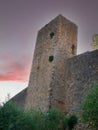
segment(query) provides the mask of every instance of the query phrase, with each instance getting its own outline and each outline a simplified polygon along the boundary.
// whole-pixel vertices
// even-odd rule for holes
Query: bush
[[[46,118],[45,116],[46,120],[45,123],[46,121],[47,130],[56,130],[60,129],[61,124],[63,117],[62,119],[63,115],[64,114],[59,111],[60,110],[55,109],[50,109],[46,114]]]
[[[54,56],[49,56],[49,61],[52,62],[54,58]]]
[[[54,32],[51,32],[50,35],[51,38],[53,38],[54,34]]]
[[[93,88],[86,97],[84,103],[83,102],[82,113],[82,117],[84,122],[88,124],[91,129],[98,129],[98,83],[94,85]]]
[[[0,109],[0,130],[25,130],[30,129],[28,130],[33,130],[34,126],[33,127],[33,122],[31,114],[28,112],[23,111],[25,110],[18,108],[15,104],[9,103],[7,103],[3,105]]]
[[[68,128],[68,119],[65,115],[63,118],[62,125],[62,129],[65,130]]]
[[[74,115],[73,115],[69,117],[68,122],[68,129],[71,130],[72,130],[77,123],[78,121],[77,117]]]
[[[23,109],[16,106],[16,105],[9,102],[7,103],[6,103],[2,106],[0,106],[0,130],[65,130],[69,128],[71,129],[68,130],[72,130],[71,128],[73,128],[76,122],[75,117],[76,116],[72,116],[68,118],[63,113],[56,109],[51,109],[47,112],[46,113],[42,112],[39,110],[29,110],[31,111],[25,110]]]

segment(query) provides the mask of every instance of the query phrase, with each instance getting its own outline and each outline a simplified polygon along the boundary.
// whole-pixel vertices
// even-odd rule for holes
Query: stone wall
[[[23,108],[25,107],[25,101],[27,94],[27,88],[23,90],[19,93],[9,100],[10,101],[14,103],[20,107]]]
[[[65,86],[66,92],[65,96],[66,94],[66,110],[70,113],[80,113],[81,109],[81,107],[82,103],[85,98],[85,97],[87,94],[91,89],[94,83],[98,82],[98,50],[94,50],[96,51],[88,52],[87,52],[83,54],[76,56],[74,56],[74,57],[67,60],[67,64],[65,65],[66,71],[66,76],[65,81],[66,85]]]
[[[30,77],[29,84],[27,92],[26,104],[26,108],[31,108],[38,107],[42,110],[45,111],[50,108],[52,107],[56,107],[62,110],[65,110],[65,105],[64,101],[65,97],[65,90],[64,86],[65,82],[65,67],[66,61],[68,58],[73,56],[76,55],[77,45],[77,27],[76,25],[65,18],[62,16],[60,15],[57,17],[39,31],[38,34],[35,50],[32,66]],[[49,61],[49,57],[52,56],[53,60],[54,61]]]
[[[57,17],[48,24],[43,27],[38,33],[37,41],[36,43],[33,61],[30,75],[28,88],[24,90],[17,95],[11,99],[11,101],[17,104],[21,107],[28,109],[33,108],[39,108],[43,111],[47,111],[49,109],[53,107],[55,107],[59,109],[67,114],[75,113],[80,116],[82,102],[87,94],[91,89],[93,84],[97,81],[98,81],[98,50],[93,51],[91,52],[87,52],[80,55],[76,56],[77,48],[77,26],[73,23],[62,16],[60,15]],[[81,124],[79,124],[77,130],[87,130],[83,127],[82,129]]]

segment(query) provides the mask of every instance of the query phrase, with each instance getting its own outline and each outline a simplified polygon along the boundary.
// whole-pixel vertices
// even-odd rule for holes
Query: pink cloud
[[[22,56],[19,61],[15,61],[9,58],[11,60],[6,60],[8,61],[3,63],[4,65],[3,70],[2,67],[0,67],[2,70],[0,74],[0,81],[15,81],[24,82],[28,81],[30,70],[31,62],[30,58],[25,58],[27,57],[23,58]]]
[[[0,75],[0,81],[19,81],[24,82],[28,80],[28,73],[24,70],[25,71],[21,71],[15,70],[15,72],[10,72]]]

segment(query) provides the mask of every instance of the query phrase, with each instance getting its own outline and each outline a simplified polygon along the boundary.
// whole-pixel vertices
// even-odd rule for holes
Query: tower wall
[[[60,15],[57,17],[39,31],[38,34],[35,50],[34,55],[31,72],[30,77],[29,84],[27,92],[26,105],[25,107],[28,108],[34,108],[38,107],[42,110],[45,111],[52,107],[56,107],[64,111],[65,111],[65,86],[64,88],[65,82],[65,67],[66,61],[68,58],[73,56],[76,55],[77,45],[77,26],[62,16]]]

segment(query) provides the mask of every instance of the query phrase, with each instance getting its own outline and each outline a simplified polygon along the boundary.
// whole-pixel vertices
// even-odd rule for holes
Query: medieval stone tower
[[[38,107],[42,110],[45,111],[52,107],[56,107],[64,111],[65,111],[65,68],[66,60],[71,57],[75,55],[76,55],[77,47],[77,26],[73,23],[62,16],[60,15],[57,17],[39,31],[38,34],[35,50],[32,68],[30,76],[29,84],[27,92],[26,104],[26,108],[34,108]]]
[[[57,17],[48,24],[43,27],[38,33],[38,35],[36,43],[34,55],[29,82],[29,86],[10,100],[15,103],[21,107],[29,109],[32,108],[39,108],[43,111],[47,111],[49,109],[53,107],[60,109],[60,110],[69,114],[74,113],[79,114],[81,110],[81,105],[87,94],[91,89],[94,83],[98,82],[98,50],[95,50],[90,52],[86,52],[82,54],[78,55],[76,55],[77,47],[77,26],[73,23],[62,16],[60,15]]]

